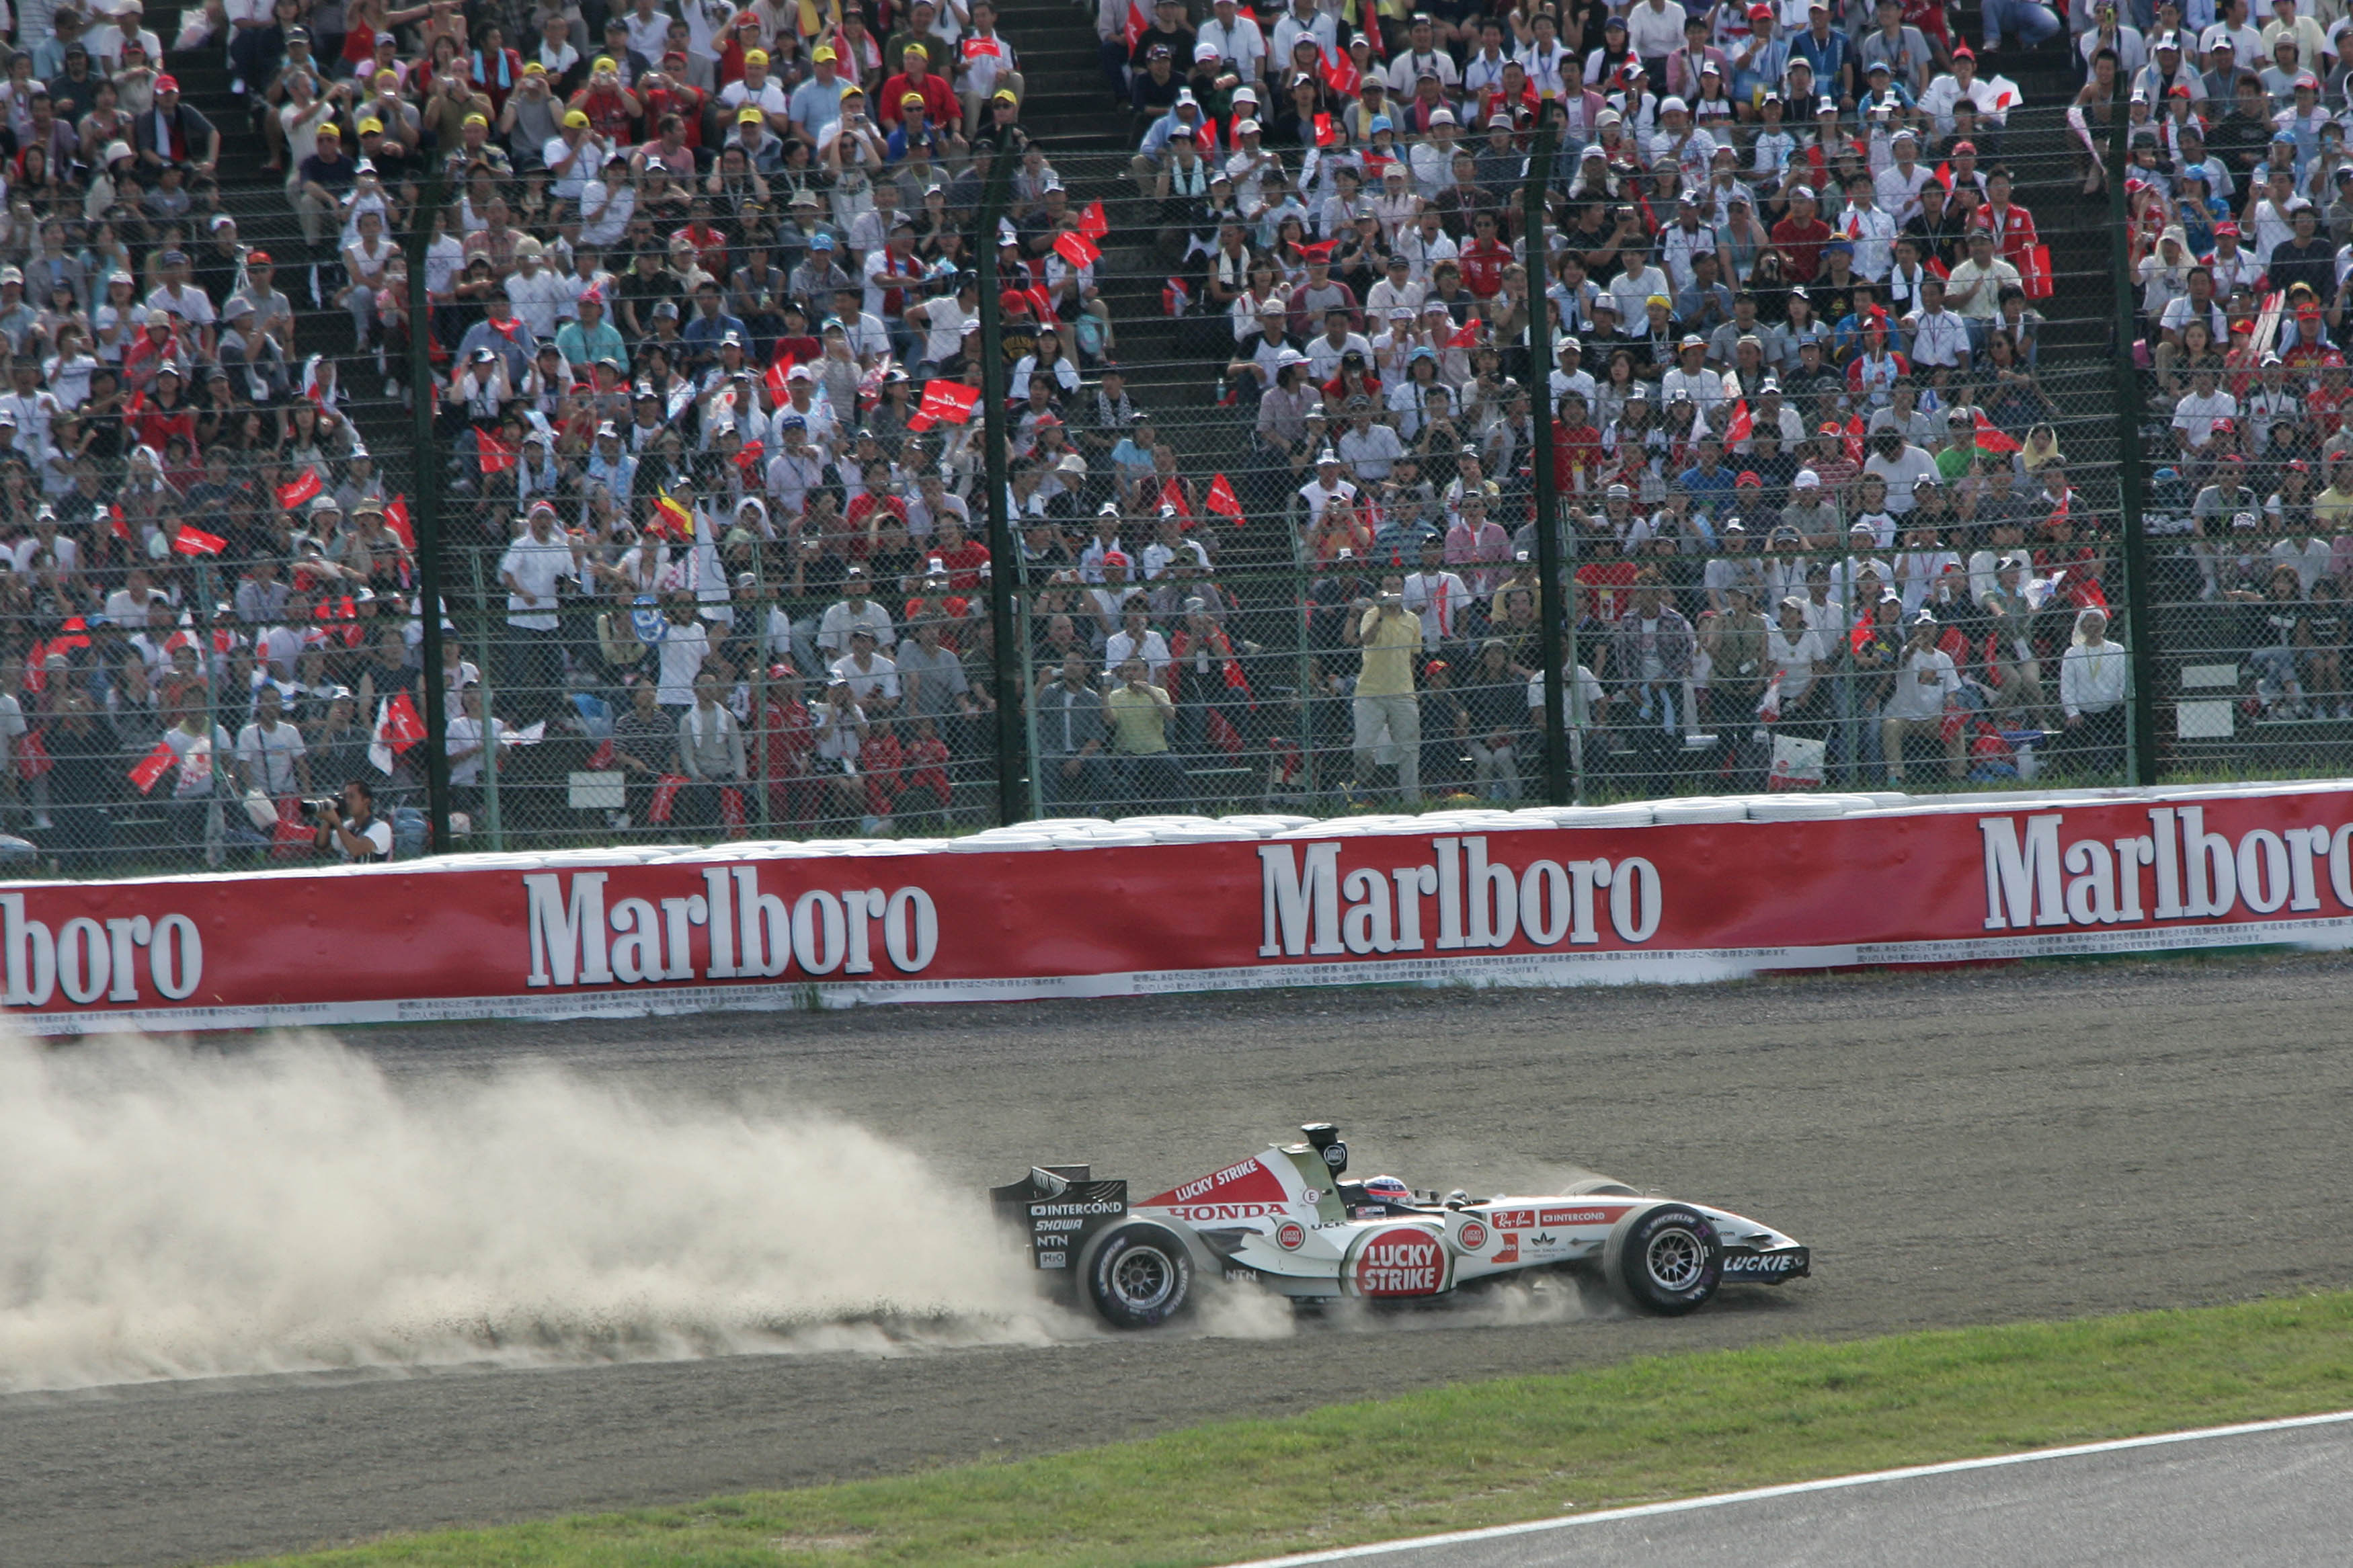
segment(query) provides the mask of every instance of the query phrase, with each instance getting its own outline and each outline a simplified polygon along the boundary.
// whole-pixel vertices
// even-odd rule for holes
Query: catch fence
[[[1936,789],[2306,775],[2353,763],[2340,586],[2353,474],[2334,482],[2343,374],[2280,296],[2218,295],[2219,351],[2164,321],[2179,268],[2143,274],[2134,229],[2075,217],[2089,156],[2061,114],[2018,110],[1980,156],[2042,220],[2014,289],[1952,315],[1935,306],[1970,249],[1961,234],[1862,256],[1868,285],[1841,251],[1797,302],[1722,189],[1681,218],[1672,182],[1590,184],[1578,145],[1471,138],[1466,194],[1431,231],[1294,150],[1231,226],[1201,219],[1188,157],[1036,147],[1001,179],[909,184],[918,247],[956,263],[912,293],[937,320],[880,312],[865,353],[772,298],[740,345],[640,307],[619,247],[600,259],[628,346],[611,367],[569,316],[559,379],[493,343],[494,376],[465,383],[482,335],[471,296],[434,305],[426,416],[397,265],[371,290],[300,230],[276,187],[226,195],[250,247],[277,247],[301,348],[235,363],[268,405],[159,437],[160,474],[108,471],[90,497],[48,488],[79,567],[46,544],[0,587],[0,689],[25,693],[0,824],[64,873],[269,863],[317,853],[304,803],[367,779],[403,852],[770,837],[940,836],[1035,816],[1381,810],[1472,799],[1588,802],[1788,787]],[[1563,265],[1638,203],[1665,282],[1665,308]],[[1556,243],[1542,321],[1514,243],[1535,210]],[[755,218],[735,244],[791,239]]]

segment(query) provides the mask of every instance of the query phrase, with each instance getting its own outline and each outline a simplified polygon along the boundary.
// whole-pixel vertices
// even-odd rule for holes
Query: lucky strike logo
[[[1479,1250],[1485,1246],[1488,1237],[1487,1226],[1482,1223],[1474,1220],[1464,1224],[1459,1234],[1460,1243],[1464,1249],[1472,1251]]]
[[[1181,1201],[1189,1200],[1206,1194],[1219,1187],[1253,1174],[1261,1168],[1261,1161],[1254,1156],[1249,1160],[1208,1176],[1196,1179],[1175,1189],[1175,1195]]]
[[[1431,1295],[1440,1290],[1443,1276],[1443,1252],[1434,1236],[1416,1227],[1397,1227],[1375,1233],[1363,1246],[1354,1264],[1354,1278],[1359,1295],[1375,1298]]]
[[[1287,1251],[1295,1251],[1304,1245],[1306,1235],[1304,1227],[1296,1221],[1286,1221],[1278,1227],[1274,1234],[1274,1238],[1278,1246]]]

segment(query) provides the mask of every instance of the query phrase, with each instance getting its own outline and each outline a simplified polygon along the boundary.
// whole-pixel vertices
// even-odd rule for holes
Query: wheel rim
[[[1675,1227],[1663,1230],[1651,1239],[1645,1256],[1646,1270],[1653,1283],[1662,1290],[1679,1292],[1689,1289],[1700,1281],[1705,1268],[1705,1248],[1698,1237],[1686,1228]]]
[[[1176,1271],[1168,1258],[1155,1247],[1136,1247],[1123,1254],[1113,1264],[1109,1283],[1114,1294],[1124,1305],[1133,1310],[1146,1310],[1164,1305],[1176,1288]]]

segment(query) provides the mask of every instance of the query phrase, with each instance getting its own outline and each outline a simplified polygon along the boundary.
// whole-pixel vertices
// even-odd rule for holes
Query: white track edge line
[[[1683,1512],[1763,1500],[2078,1457],[2290,1429],[2353,1423],[2353,1410],[2152,1435],[1890,1469],[1521,1522],[1267,1559],[1255,1559],[1229,1568],[1307,1568],[1311,1565],[1345,1562],[1435,1546],[1470,1543],[1630,1519]]]

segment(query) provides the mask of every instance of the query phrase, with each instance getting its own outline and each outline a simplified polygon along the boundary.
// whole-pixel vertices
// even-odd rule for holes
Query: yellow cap
[[[545,76],[546,68],[541,62],[534,60],[525,64],[523,68],[523,75],[537,75]]]
[[[738,124],[745,124],[765,121],[765,115],[759,109],[747,105],[738,114]]]
[[[919,108],[923,107],[925,100],[921,93],[910,92],[902,96],[901,104],[902,109],[912,106]]]
[[[924,46],[919,43],[909,43],[902,52],[902,63],[906,55],[921,56],[928,65],[930,58],[928,50]]]
[[[845,100],[850,96],[864,96],[863,88],[853,82],[845,86],[842,96]]]
[[[617,68],[615,61],[609,57],[598,57],[592,62],[592,74],[617,72]]]
[[[1008,89],[1001,89],[993,93],[993,101],[1018,104],[1018,100],[1016,94]]]
[[[829,46],[819,46],[814,52],[812,58],[815,62],[833,62],[839,58],[836,50]]]
[[[766,50],[755,48],[744,52],[744,62],[746,66],[756,65],[765,66],[770,60]]]
[[[472,113],[465,117],[463,124],[467,126],[480,125],[487,128],[490,122],[486,115],[480,113]]]
[[[379,88],[389,87],[396,87],[399,81],[398,72],[387,68],[375,72],[373,78],[374,85]]]
[[[588,116],[583,111],[576,110],[570,110],[564,115],[563,123],[565,128],[588,127],[591,122]]]
[[[361,134],[382,132],[384,128],[381,121],[372,118],[358,121],[357,129]]]

